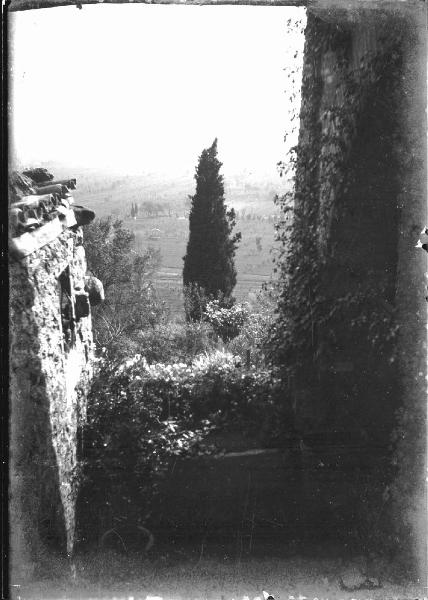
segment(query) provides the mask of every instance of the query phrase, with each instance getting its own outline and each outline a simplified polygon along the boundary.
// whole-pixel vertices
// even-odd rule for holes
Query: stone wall
[[[92,336],[90,315],[74,321],[74,331],[65,336],[61,311],[61,274],[66,272],[70,279],[72,303],[76,294],[84,290],[86,267],[82,229],[76,226],[71,228],[65,228],[57,238],[20,260],[12,260],[10,266],[10,375],[11,409],[10,455],[11,465],[11,532],[12,568],[23,578],[50,548],[71,555],[73,548],[75,523],[74,512],[77,491],[78,465],[77,457],[80,426],[85,418],[85,395],[91,375]]]

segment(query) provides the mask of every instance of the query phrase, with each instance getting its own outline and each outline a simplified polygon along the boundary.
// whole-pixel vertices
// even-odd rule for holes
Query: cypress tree
[[[234,258],[237,245],[241,237],[240,233],[232,234],[235,223],[235,213],[233,209],[228,210],[224,202],[224,188],[223,177],[219,172],[222,164],[217,157],[217,137],[211,147],[202,151],[195,173],[196,192],[191,198],[191,207],[189,217],[189,237],[186,256],[184,257],[183,280],[186,299],[186,316],[188,320],[196,320],[201,318],[204,300],[211,298],[219,299],[224,306],[230,306],[234,300],[231,295],[236,282],[236,273]]]

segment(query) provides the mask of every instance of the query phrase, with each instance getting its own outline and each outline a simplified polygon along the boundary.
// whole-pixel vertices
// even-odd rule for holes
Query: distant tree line
[[[170,203],[145,200],[140,203],[132,202],[131,205],[130,213],[129,213],[132,218],[135,218],[139,215],[145,217],[157,217],[161,215],[165,215],[172,216],[173,212]]]
[[[277,222],[280,218],[280,214],[262,214],[253,212],[249,212],[245,207],[241,210],[236,212],[236,220],[245,220],[249,221],[253,220],[262,221],[267,221],[271,223]]]

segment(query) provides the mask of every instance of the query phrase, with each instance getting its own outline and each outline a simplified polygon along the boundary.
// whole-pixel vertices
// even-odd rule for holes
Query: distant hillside
[[[163,207],[159,213],[185,215],[188,208],[188,196],[194,194],[194,185],[193,172],[189,171],[180,177],[169,178],[158,174],[146,173],[139,175],[124,175],[105,170],[85,167],[68,167],[52,163],[44,163],[43,166],[49,169],[58,178],[74,176],[77,180],[77,189],[74,194],[76,203],[81,203],[95,211],[98,216],[116,215],[122,218],[129,217],[132,203],[141,206],[145,203],[151,203]],[[260,179],[249,173],[244,172],[225,176],[225,189],[226,203],[237,210],[260,215],[269,215],[276,212],[273,200],[276,194],[284,194],[287,189],[285,183],[279,176],[275,180],[271,178]]]
[[[186,251],[188,235],[188,215],[189,205],[188,196],[194,193],[194,180],[191,172],[172,179],[155,174],[126,175],[88,168],[69,168],[50,163],[42,164],[58,178],[77,177],[77,188],[73,194],[76,203],[93,209],[99,217],[113,215],[123,220],[125,226],[135,233],[135,249],[141,251],[150,246],[160,249],[161,265],[155,277],[156,289],[174,316],[183,316],[182,279],[183,257]],[[263,283],[269,280],[273,273],[272,252],[274,248],[275,224],[279,212],[273,201],[275,194],[283,194],[286,190],[284,183],[278,176],[278,181],[266,179],[260,180],[250,173],[240,173],[225,178],[225,192],[227,204],[237,211],[237,230],[243,234],[236,254],[237,282],[234,294],[239,301],[247,300],[256,294]],[[131,206],[138,205],[137,218],[131,218]]]

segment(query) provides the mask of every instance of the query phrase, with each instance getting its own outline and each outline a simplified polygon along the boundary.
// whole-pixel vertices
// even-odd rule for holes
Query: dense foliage
[[[235,304],[229,308],[222,305],[220,300],[211,300],[206,305],[203,315],[203,319],[212,325],[215,332],[226,342],[236,337],[244,326],[249,317],[249,309],[247,305],[243,304]]]
[[[394,306],[396,259],[397,210],[389,204],[397,191],[399,170],[391,141],[398,136],[396,115],[397,77],[400,72],[399,36],[387,35],[374,58],[363,57],[358,68],[351,68],[347,58],[351,36],[348,26],[334,27],[312,18],[308,20],[307,38],[312,42],[307,48],[302,87],[301,133],[298,146],[292,152],[289,164],[293,168],[295,183],[293,193],[278,199],[283,215],[278,227],[278,239],[282,246],[277,263],[281,289],[279,294],[278,318],[271,332],[271,357],[297,389],[324,389],[321,393],[331,394],[331,387],[337,388],[338,375],[334,371],[346,361],[353,374],[347,378],[342,394],[348,398],[345,409],[330,415],[326,426],[375,428],[376,434],[387,435],[386,428],[391,427],[394,410],[393,399],[396,328]],[[324,99],[322,80],[317,75],[321,69],[321,58],[325,52],[334,52],[335,63],[333,80],[342,95]],[[388,416],[378,401],[382,391],[388,411]],[[374,359],[379,367],[375,371],[372,367]],[[389,137],[380,134],[389,131]]]
[[[199,454],[214,451],[205,438],[213,430],[236,430],[269,445],[281,433],[284,425],[283,404],[279,382],[270,371],[256,368],[258,344],[264,339],[269,310],[260,310],[257,315],[250,314],[249,306],[211,300],[204,303],[205,309],[199,321],[171,322],[152,292],[151,279],[158,257],[149,249],[141,256],[132,251],[133,234],[122,227],[121,221],[97,220],[88,231],[86,242],[88,268],[106,282],[106,303],[93,315],[100,357],[88,404],[88,424],[84,432],[83,463],[84,483],[79,501],[79,531],[88,542],[97,542],[104,533],[119,523],[143,524],[156,498],[158,485],[172,460],[178,456]],[[234,343],[236,355],[218,347]],[[250,348],[252,352],[250,364],[246,357]]]
[[[119,519],[125,518],[135,523],[143,522],[155,499],[157,486],[172,457],[213,452],[213,448],[204,442],[205,435],[216,429],[241,431],[250,436],[258,436],[265,443],[280,433],[282,423],[279,381],[268,371],[244,368],[240,358],[227,352],[216,351],[209,354],[201,354],[190,363],[159,363],[149,364],[145,358],[137,355],[118,365],[103,361],[89,397],[88,412],[88,424],[85,432],[84,469],[84,484],[80,500],[81,529],[89,540],[94,541]]]
[[[97,219],[85,229],[84,243],[89,271],[103,282],[105,293],[105,301],[94,309],[92,315],[95,341],[99,350],[103,348],[109,356],[125,356],[136,351],[138,339],[142,332],[151,329],[166,317],[166,309],[158,299],[152,283],[152,276],[160,261],[160,252],[148,247],[143,253],[138,253],[133,250],[134,242],[134,234],[123,226],[122,221],[109,218]]]
[[[239,323],[239,331],[237,336],[227,342],[227,346],[230,351],[241,356],[242,360],[256,367],[266,368],[269,363],[268,359],[270,344],[270,332],[274,327],[276,320],[275,310],[277,305],[277,300],[276,296],[277,288],[275,284],[271,284],[260,291],[252,302],[244,306],[245,310],[245,319]]]
[[[240,233],[232,234],[235,223],[235,214],[233,209],[227,210],[224,201],[224,190],[223,177],[219,173],[221,164],[217,157],[217,139],[215,139],[211,147],[202,151],[195,174],[196,191],[193,197],[189,218],[189,237],[183,270],[183,283],[187,291],[186,313],[187,319],[200,320],[204,305],[204,299],[217,298],[221,297],[223,303],[230,304],[232,291],[236,283],[236,271],[234,263],[235,250],[240,239]]]

